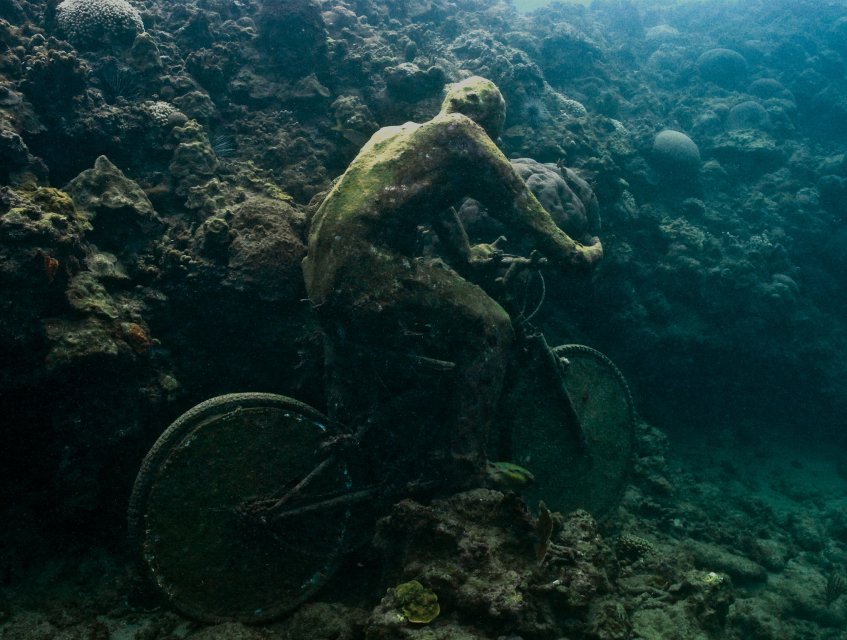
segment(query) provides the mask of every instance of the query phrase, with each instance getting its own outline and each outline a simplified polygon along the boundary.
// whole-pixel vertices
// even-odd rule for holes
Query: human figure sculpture
[[[591,265],[602,257],[602,246],[595,236],[588,245],[576,242],[557,226],[495,144],[505,117],[505,102],[498,88],[489,80],[474,76],[449,87],[440,112],[431,121],[382,128],[372,136],[322,202],[311,224],[307,256],[303,264],[306,289],[326,334],[327,399],[330,416],[350,425],[371,424],[392,446],[421,447],[423,466],[432,464],[431,450],[442,466],[438,474],[466,487],[485,478],[486,440],[503,384],[513,332],[509,314],[475,281],[483,277],[495,253],[491,244],[470,245],[453,207],[469,196],[485,204],[490,215],[508,227],[508,252],[528,257],[533,251],[542,254],[549,264],[567,270]],[[429,228],[438,235],[440,258],[420,255],[421,230]]]

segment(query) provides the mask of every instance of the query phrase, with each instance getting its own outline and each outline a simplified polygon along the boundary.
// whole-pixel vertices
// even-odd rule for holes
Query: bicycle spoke
[[[339,508],[343,506],[346,506],[372,498],[378,492],[373,488],[348,493],[332,498],[318,502],[308,504],[304,506],[283,511],[279,511],[272,514],[269,519],[272,521],[278,521],[297,517],[312,513]]]
[[[272,511],[284,505],[293,498],[297,496],[313,483],[315,479],[319,477],[328,467],[336,462],[335,457],[331,456],[322,461],[294,487],[280,498],[268,508],[268,511]]]

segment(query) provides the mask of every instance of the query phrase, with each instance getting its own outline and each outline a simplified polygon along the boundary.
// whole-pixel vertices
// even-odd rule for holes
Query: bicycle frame
[[[279,497],[259,499],[243,506],[243,513],[268,524],[322,510],[331,510],[372,500],[381,495],[400,492],[386,492],[386,486],[373,486],[334,495],[314,496],[305,504],[300,501],[314,481],[337,462],[339,454],[348,456],[356,449],[349,441],[358,442],[368,429],[367,425],[355,435],[340,438],[343,443],[340,452],[330,454],[310,471],[302,480]],[[539,353],[549,373],[556,382],[554,386],[559,395],[565,423],[576,432],[581,452],[587,451],[584,431],[564,381],[566,363],[562,362],[549,345],[543,333],[535,330],[527,331],[528,323],[522,323],[518,332],[519,337],[515,349],[527,345]],[[508,439],[510,434],[500,434]]]
[[[558,383],[555,387],[561,398],[565,421],[577,434],[577,441],[582,452],[587,451],[586,435],[580,420],[575,410],[573,401],[564,383],[568,363],[561,360],[549,345],[544,334],[538,331],[524,335],[523,339],[527,344],[536,345],[535,347],[542,356],[554,378]]]

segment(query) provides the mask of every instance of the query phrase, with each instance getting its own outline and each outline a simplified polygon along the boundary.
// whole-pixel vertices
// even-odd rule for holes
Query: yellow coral
[[[400,609],[405,617],[409,622],[423,624],[429,623],[439,615],[440,611],[437,596],[432,590],[426,588],[415,579],[397,586],[394,591],[394,595]]]
[[[709,571],[703,578],[703,582],[708,585],[712,586],[721,584],[724,582],[724,578],[722,575],[712,571]]]

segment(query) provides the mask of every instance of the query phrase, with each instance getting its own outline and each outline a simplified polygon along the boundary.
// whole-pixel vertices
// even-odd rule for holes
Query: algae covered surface
[[[847,620],[847,440],[844,435],[847,307],[847,4],[834,0],[514,2],[498,0],[0,0],[0,638],[462,640],[843,639]],[[148,450],[171,422],[203,399],[232,392],[283,393],[344,422],[344,400],[382,429],[366,441],[379,465],[349,473],[393,486],[370,520],[339,526],[337,569],[306,603],[260,626],[185,617],[142,572],[125,521],[132,484]],[[521,480],[426,490],[446,473],[444,452],[458,450],[455,371],[481,403],[504,387],[509,417],[531,416],[534,399],[551,394],[514,370],[499,381],[484,376],[514,332],[531,325],[543,331],[549,344],[585,343],[611,358],[626,378],[637,410],[630,474],[604,513],[541,506],[524,480],[545,477],[530,457],[492,468]],[[591,259],[523,280],[509,304],[495,299],[504,280],[474,270],[501,255],[541,250],[534,260],[592,248]],[[505,117],[491,121],[444,104],[451,84],[484,77],[502,93]],[[579,459],[574,438],[566,452],[541,442],[547,467]],[[485,453],[498,464],[509,438],[491,432]],[[537,248],[522,239],[522,225],[557,238]],[[302,535],[284,553],[306,554],[322,537]],[[475,338],[486,366],[461,368]],[[481,316],[498,327],[489,335],[470,321]],[[402,201],[403,220],[384,215]]]

